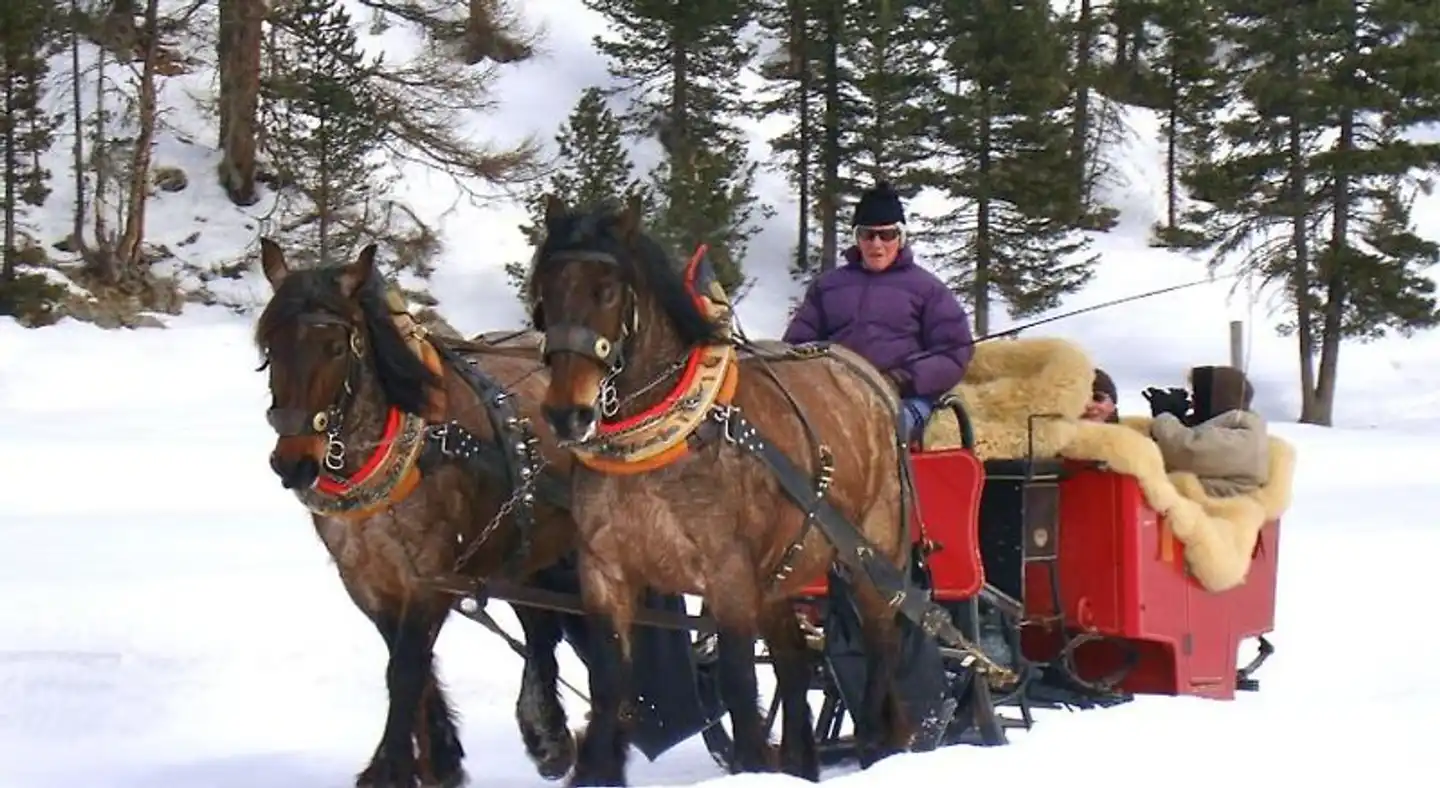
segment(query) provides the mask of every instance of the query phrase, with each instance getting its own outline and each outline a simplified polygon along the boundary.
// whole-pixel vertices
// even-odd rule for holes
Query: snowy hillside
[[[1097,362],[1113,372],[1124,389],[1136,390],[1150,383],[1178,383],[1190,364],[1226,361],[1228,320],[1241,318],[1251,329],[1249,370],[1260,385],[1260,407],[1272,417],[1291,418],[1298,412],[1297,361],[1293,338],[1275,336],[1269,302],[1247,291],[1246,282],[1217,282],[1052,323],[1043,332],[1072,336],[1098,346],[1120,336],[1128,340],[1123,355],[1097,354]],[[214,92],[214,71],[200,66],[184,76],[162,80],[161,104],[166,108],[153,159],[157,167],[177,167],[186,173],[189,185],[180,192],[158,192],[150,203],[147,238],[174,256],[157,268],[191,277],[237,262],[251,264],[234,278],[213,277],[204,285],[224,301],[258,304],[269,291],[252,260],[273,202],[268,194],[248,209],[232,206],[212,176],[218,161],[213,122],[196,111]],[[446,247],[432,285],[443,315],[464,332],[512,326],[524,317],[504,280],[503,265],[528,258],[529,249],[518,229],[523,217],[519,205],[502,197],[478,207],[469,203],[452,184],[413,165],[403,171],[397,194],[440,232]],[[605,21],[576,0],[524,4],[528,21],[544,29],[544,43],[536,59],[502,68],[493,94],[498,111],[472,114],[470,130],[479,138],[513,141],[533,134],[548,143],[585,87],[606,82],[604,61],[590,43]],[[1100,196],[1122,212],[1118,228],[1094,236],[1102,261],[1093,284],[1067,300],[1060,312],[1206,277],[1202,258],[1149,248],[1145,238],[1163,204],[1157,120],[1152,112],[1128,108],[1123,114],[1128,137],[1109,158],[1118,162],[1120,180]],[[1368,345],[1348,344],[1343,348],[1336,424],[1368,426],[1424,419],[1440,401],[1440,372],[1430,360],[1440,358],[1440,333],[1430,332],[1408,340],[1392,339]],[[760,281],[740,306],[741,323],[754,336],[779,334],[798,286],[786,275],[796,200],[779,174],[762,171],[757,191],[778,211],[751,245],[749,269]],[[65,128],[50,153],[54,192],[44,208],[27,219],[29,232],[47,245],[68,232],[73,191],[69,182],[68,140]],[[416,50],[417,33],[395,25],[380,35],[361,35],[365,47],[402,58]],[[1423,197],[1415,213],[1426,236],[1440,236],[1439,197]],[[229,318],[192,305],[183,318],[159,317],[173,327]],[[764,129],[757,129],[751,155],[765,157]],[[636,153],[643,167],[656,153],[642,145]],[[992,320],[997,329],[1013,324],[1002,313]],[[1180,314],[1205,317],[1197,322],[1175,323]],[[1372,400],[1381,395],[1388,406],[1377,413]],[[1126,408],[1137,409],[1143,402],[1126,400]],[[935,207],[921,198],[913,208]],[[356,2],[357,19],[368,18]]]

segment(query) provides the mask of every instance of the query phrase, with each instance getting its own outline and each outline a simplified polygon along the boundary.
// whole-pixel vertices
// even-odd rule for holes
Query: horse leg
[[[629,745],[628,726],[634,711],[630,630],[639,592],[594,564],[587,554],[582,554],[580,569],[582,593],[586,608],[593,611],[587,618],[592,634],[587,643],[590,667],[591,712],[588,724],[576,742],[576,759],[570,786],[626,786],[626,763]]]
[[[561,614],[523,605],[512,605],[524,632],[526,654],[521,689],[516,705],[516,717],[527,753],[544,779],[557,781],[569,771],[575,758],[575,740],[567,726],[567,717],[558,695],[559,666],[556,657],[556,650],[563,637]]]
[[[397,604],[371,617],[387,645],[388,655],[386,678],[389,706],[385,727],[371,763],[357,777],[356,788],[412,788],[420,777],[414,747],[418,724],[431,704],[444,704],[445,713],[435,723],[443,731],[448,723],[450,739],[456,739],[445,699],[434,678],[432,646],[440,625],[449,611],[443,605],[437,612],[422,606]],[[421,705],[429,687],[437,700]]]
[[[717,633],[718,652],[717,657],[718,680],[721,699],[728,709],[732,723],[734,750],[731,762],[731,773],[774,771],[771,747],[765,732],[759,708],[754,635],[721,624]]]
[[[447,698],[442,685],[433,670],[425,687],[421,709],[422,718],[417,726],[417,746],[422,786],[426,788],[456,788],[466,782],[467,777],[463,768],[464,748],[459,739],[455,713]]]
[[[869,582],[861,580],[854,585],[856,602],[861,618],[862,637],[866,654],[866,679],[861,708],[854,713],[858,757],[862,769],[906,748],[910,733],[895,685],[895,674],[901,658],[900,630],[893,611],[880,594]]]
[[[784,773],[818,783],[820,769],[812,713],[808,698],[811,674],[811,657],[790,600],[783,600],[767,607],[761,619],[762,631],[771,652],[783,714],[782,738],[780,748],[780,761]]]

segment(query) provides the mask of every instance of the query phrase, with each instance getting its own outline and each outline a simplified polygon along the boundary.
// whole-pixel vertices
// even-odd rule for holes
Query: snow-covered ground
[[[273,438],[262,418],[268,400],[243,319],[182,319],[183,327],[118,335],[74,323],[35,332],[0,323],[0,676],[0,786],[7,788],[239,788],[343,788],[372,752],[383,718],[383,645],[342,591],[305,515],[265,466]],[[864,774],[832,773],[835,781],[932,780],[924,775],[956,774],[970,781],[1005,781],[1036,765],[1084,785],[1153,779],[1258,784],[1267,776],[1382,777],[1424,764],[1426,738],[1439,722],[1440,678],[1423,664],[1440,650],[1440,637],[1410,601],[1429,597],[1430,557],[1440,551],[1440,531],[1432,526],[1440,495],[1430,458],[1439,429],[1323,429],[1281,424],[1276,428],[1300,447],[1299,481],[1284,533],[1275,656],[1263,670],[1263,691],[1228,704],[1149,697],[1122,708],[1077,714],[1041,713],[1039,728],[997,751],[966,748],[898,758]],[[455,694],[476,785],[543,786],[524,756],[512,719],[520,661],[481,627],[456,618],[439,643],[440,671]],[[636,784],[688,784],[722,777],[697,740],[649,764],[636,755]],[[585,676],[566,650],[565,675],[582,688]],[[583,719],[584,704],[566,694],[574,721]],[[1129,348],[1092,342],[1102,355]],[[517,632],[507,609],[500,621]]]
[[[268,399],[249,336],[251,318],[195,307],[160,330],[108,332],[72,322],[35,332],[0,322],[0,788],[344,788],[372,753],[384,715],[383,645],[343,592],[298,503],[280,487],[265,463],[273,438],[262,417]],[[1268,779],[1407,779],[1425,764],[1426,734],[1440,728],[1440,677],[1426,666],[1440,644],[1423,606],[1433,590],[1431,556],[1440,551],[1440,491],[1430,449],[1440,437],[1440,331],[1343,348],[1336,430],[1295,426],[1298,404],[1294,340],[1275,336],[1265,300],[1220,281],[1059,321],[1028,332],[1078,339],[1122,386],[1122,411],[1145,412],[1139,390],[1148,384],[1180,384],[1189,365],[1227,361],[1227,321],[1243,319],[1250,330],[1248,369],[1259,390],[1258,406],[1299,449],[1298,489],[1283,537],[1276,655],[1262,672],[1263,691],[1228,704],[1149,697],[1115,710],[1041,714],[1038,728],[996,751],[965,748],[892,759],[867,773],[827,772],[828,782],[931,784],[938,777],[995,785],[1037,774],[1078,784],[1259,784]],[[456,207],[445,188],[417,176],[406,182],[407,197],[444,230],[449,249],[432,286],[445,316],[466,332],[513,326],[522,316],[503,280],[502,265],[525,254],[517,207]],[[503,644],[477,626],[457,619],[440,638],[440,670],[460,711],[475,785],[545,786],[524,757],[512,714],[521,663]],[[1202,260],[1151,250],[1143,240],[1161,202],[1153,114],[1126,112],[1134,137],[1118,155],[1127,180],[1110,197],[1125,213],[1120,227],[1095,241],[1103,261],[1094,284],[1067,300],[1062,312],[1205,277]],[[156,164],[179,164],[192,176],[186,192],[157,195],[150,208],[150,237],[196,265],[232,259],[253,246],[265,203],[243,211],[228,204],[209,176],[216,158],[204,123],[188,121],[173,94],[176,110],[157,146]],[[526,8],[550,27],[546,60],[508,70],[497,88],[501,112],[477,126],[477,134],[550,135],[586,85],[603,79],[603,62],[588,47],[597,19],[576,0],[551,0]],[[795,288],[783,275],[792,207],[779,179],[767,175],[761,186],[782,211],[750,255],[764,282],[739,308],[751,336],[778,335]],[[722,778],[697,740],[650,764],[633,756],[637,784],[677,785]],[[29,219],[47,242],[64,234],[67,179],[59,176],[50,210]],[[269,291],[255,271],[226,287],[263,299]],[[564,651],[565,677],[583,688],[584,674]],[[726,783],[779,783],[779,776],[725,778]],[[583,720],[584,704],[566,693],[572,721]],[[1417,218],[1439,215],[1420,197]],[[175,88],[203,89],[199,76]]]

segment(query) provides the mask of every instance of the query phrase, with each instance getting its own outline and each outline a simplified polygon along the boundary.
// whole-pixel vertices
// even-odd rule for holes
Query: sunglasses
[[[878,239],[885,242],[890,242],[899,238],[902,231],[897,227],[877,228],[861,227],[856,229],[855,233],[857,240],[864,241],[872,241]]]

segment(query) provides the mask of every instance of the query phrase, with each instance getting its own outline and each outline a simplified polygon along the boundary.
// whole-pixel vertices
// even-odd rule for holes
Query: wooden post
[[[1244,369],[1244,326],[1242,321],[1231,320],[1229,326],[1230,365],[1237,369]]]

